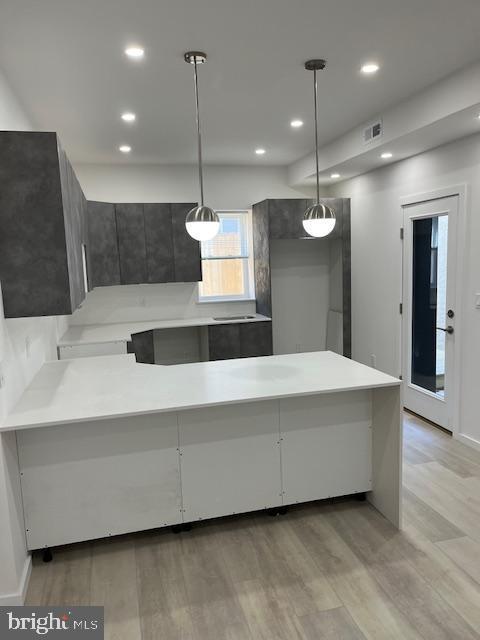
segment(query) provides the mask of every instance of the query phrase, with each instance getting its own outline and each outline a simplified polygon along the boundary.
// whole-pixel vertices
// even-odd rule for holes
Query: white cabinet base
[[[51,427],[21,431],[17,433],[27,542],[28,549],[47,547],[181,523],[180,474],[176,414],[169,413]]]
[[[23,430],[17,432],[28,549],[35,549],[222,516],[367,491],[371,503],[399,528],[401,524],[401,450],[400,387],[391,388],[347,391],[202,408]]]

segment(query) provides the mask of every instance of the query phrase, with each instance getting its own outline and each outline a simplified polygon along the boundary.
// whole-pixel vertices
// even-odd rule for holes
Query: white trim
[[[21,577],[18,591],[12,594],[0,595],[0,606],[20,606],[24,605],[30,579],[32,568],[32,562],[31,555],[27,555]]]
[[[452,433],[455,438],[469,438],[460,433],[461,402],[462,356],[462,347],[464,330],[463,309],[462,305],[464,296],[464,275],[466,271],[467,253],[464,249],[466,234],[470,186],[468,182],[400,197],[400,210],[402,217],[402,227],[403,225],[403,208],[413,204],[419,204],[433,200],[458,196],[457,237],[457,252],[455,304],[455,326],[457,326],[454,364],[455,376]],[[400,317],[401,327],[400,337],[401,357],[401,369],[404,373],[403,324],[405,320],[405,313]],[[402,275],[404,267],[404,252],[402,246]],[[402,297],[403,295],[403,282],[402,284]],[[472,438],[468,440],[475,442]]]
[[[459,433],[455,433],[453,436],[455,439],[470,447],[480,451],[480,441],[473,438],[472,437],[465,434]]]

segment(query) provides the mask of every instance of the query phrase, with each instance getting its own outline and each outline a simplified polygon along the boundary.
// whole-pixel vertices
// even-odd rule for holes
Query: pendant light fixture
[[[197,66],[206,62],[207,57],[205,53],[196,51],[192,51],[184,54],[185,61],[194,66],[195,103],[196,107],[197,138],[198,150],[198,164],[200,195],[200,205],[191,210],[187,215],[185,223],[187,232],[194,240],[203,241],[209,240],[216,236],[220,228],[220,221],[218,216],[214,210],[204,204],[203,172],[202,159],[202,149],[199,104]]]
[[[319,191],[319,165],[318,142],[318,109],[317,105],[318,99],[317,71],[325,69],[326,61],[322,59],[314,59],[305,62],[305,69],[314,72],[314,105],[315,127],[315,146],[316,168],[316,203],[305,211],[303,218],[303,226],[305,230],[310,236],[317,237],[324,237],[328,235],[333,231],[336,221],[335,214],[333,209],[319,202],[320,198]]]

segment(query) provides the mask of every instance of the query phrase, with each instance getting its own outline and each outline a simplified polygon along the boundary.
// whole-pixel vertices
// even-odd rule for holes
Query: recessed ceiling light
[[[120,146],[119,147],[119,151],[121,151],[123,153],[129,153],[131,150],[131,146],[127,145],[122,145]]]
[[[262,155],[266,153],[266,150],[263,148],[257,148],[255,151],[256,154],[258,155]]]
[[[340,174],[338,173],[332,173],[330,177],[333,179],[335,179],[340,178]]]
[[[298,128],[303,126],[303,121],[299,119],[295,119],[291,121],[290,125],[294,128]]]
[[[136,116],[134,113],[130,112],[126,112],[121,115],[122,120],[126,122],[133,122],[136,120]]]
[[[384,159],[389,159],[393,157],[393,153],[389,152],[385,152],[381,154],[381,158]]]
[[[136,59],[140,59],[144,57],[144,53],[145,53],[144,49],[141,47],[136,46],[132,46],[125,49],[125,53],[129,58]]]
[[[380,68],[378,64],[371,62],[367,63],[365,63],[361,68],[361,72],[364,74],[368,75],[375,74],[379,69]]]

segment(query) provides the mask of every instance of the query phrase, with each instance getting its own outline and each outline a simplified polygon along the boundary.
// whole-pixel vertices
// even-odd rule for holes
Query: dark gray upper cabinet
[[[185,226],[185,216],[195,203],[179,204],[159,203],[131,204],[89,203],[89,231],[91,287],[124,284],[179,282],[195,282],[201,280],[201,268],[200,245],[187,234]]]
[[[83,270],[82,245],[86,240],[86,203],[72,168],[60,145],[56,134],[47,132],[6,132],[0,132],[0,270],[5,316],[9,318],[18,317],[71,314],[85,297]]]
[[[87,263],[88,267],[89,289],[99,286],[121,285],[120,272],[120,266],[118,248],[115,211],[114,205],[109,203],[88,201],[88,258]]]
[[[146,254],[148,282],[151,283],[173,282],[175,277],[172,221],[171,208],[170,204],[144,204],[144,216],[146,247]]]
[[[123,284],[136,284],[148,282],[147,269],[146,246],[144,216],[143,204],[116,204],[115,208],[121,282]]]
[[[191,209],[198,205],[195,203],[173,203],[171,207],[173,234],[175,277],[175,282],[197,282],[202,280],[201,258],[200,251],[200,243],[189,236],[185,227],[185,220],[186,216]]]

